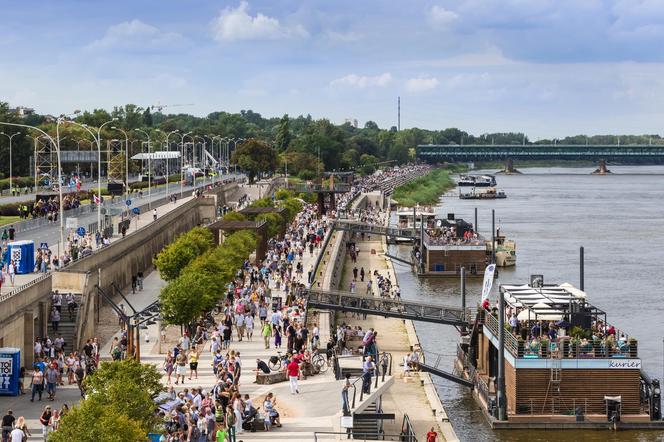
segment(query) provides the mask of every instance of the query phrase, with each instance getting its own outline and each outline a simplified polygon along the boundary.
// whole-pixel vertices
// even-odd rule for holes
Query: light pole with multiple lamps
[[[2,135],[6,136],[9,140],[9,183],[10,195],[13,195],[13,191],[12,178],[13,174],[12,167],[12,140],[14,136],[21,134],[21,132],[17,132],[11,135],[7,134],[4,132],[0,132],[0,135]]]
[[[62,122],[73,124],[83,128],[92,135],[97,145],[98,157],[98,191],[97,195],[99,202],[97,205],[97,231],[101,232],[101,207],[102,203],[101,186],[101,133],[102,128],[107,125],[117,121],[117,117],[112,119],[101,124],[96,130],[96,134],[91,130],[91,126],[79,123],[75,121],[63,119]]]

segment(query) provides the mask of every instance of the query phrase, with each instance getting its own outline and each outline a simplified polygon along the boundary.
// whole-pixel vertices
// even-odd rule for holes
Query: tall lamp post
[[[21,134],[21,132],[17,132],[11,135],[9,135],[4,132],[0,132],[0,134],[6,136],[9,140],[9,184],[10,194],[12,194],[13,187],[12,182],[13,171],[12,170],[12,140],[14,136]]]
[[[112,126],[111,129],[121,132],[125,137],[125,201],[129,201],[129,171],[128,167],[129,151],[129,141],[127,132],[124,130],[115,126]]]
[[[180,173],[181,177],[180,182],[180,196],[182,199],[183,195],[184,175],[184,159],[185,155],[184,148],[184,138],[191,135],[192,132],[188,132],[184,134],[180,134],[179,132],[176,134],[180,135],[181,139],[181,152]]]
[[[233,141],[234,145],[233,150],[235,152],[237,148],[237,145],[238,141],[245,142],[243,141],[247,141],[243,138],[239,138],[235,139],[230,140]],[[237,174],[237,164],[234,165],[235,169],[235,174]],[[228,152],[229,156],[229,168],[230,166],[230,151]]]
[[[149,199],[148,204],[148,208],[151,209],[151,180],[152,176],[151,165],[151,154],[150,139],[150,135],[146,132],[140,129],[133,129],[137,132],[144,134],[147,138],[148,163],[148,197]]]
[[[197,135],[193,135],[192,137],[193,143],[194,158],[195,158],[196,146],[196,139],[198,138],[202,140],[203,142],[201,149],[201,155],[204,148],[205,139]],[[196,173],[194,170],[194,180],[193,184],[195,190],[196,184]],[[202,158],[200,159],[199,160],[199,166],[203,166]],[[203,171],[203,175],[204,179],[205,180],[204,166],[201,170]]]
[[[167,176],[166,181],[166,190],[167,196],[170,196],[169,189],[169,177],[170,179],[169,170],[169,160],[168,156],[170,151],[169,137],[173,134],[179,134],[179,129],[178,131],[177,129],[170,132],[166,135],[166,173]]]
[[[64,122],[76,125],[83,128],[91,134],[97,144],[98,158],[98,194],[99,204],[97,204],[97,230],[101,231],[101,179],[101,131],[103,127],[118,120],[114,118],[101,124],[96,130],[96,134],[92,131],[90,126],[86,124],[82,124],[72,120],[62,120]]]
[[[0,122],[0,125],[5,125],[30,129],[40,132],[43,136],[47,138],[56,149],[58,173],[58,182],[62,183],[62,176],[61,161],[59,141],[59,127],[63,120],[62,118],[58,118],[56,125],[56,140],[55,140],[43,130],[33,126],[18,123]],[[62,190],[62,185],[58,185],[59,210],[60,226],[60,243],[64,250],[64,219],[63,214],[64,212]]]

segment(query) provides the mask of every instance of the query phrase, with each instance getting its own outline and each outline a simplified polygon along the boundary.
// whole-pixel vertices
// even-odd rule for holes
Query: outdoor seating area
[[[505,301],[505,325],[509,333],[505,336],[506,347],[514,357],[527,359],[542,358],[638,358],[638,341],[607,322],[605,312],[587,302],[585,293],[570,284],[566,283],[559,285],[544,285],[538,286],[526,285],[518,286],[504,285],[500,287]],[[498,337],[498,309],[494,308],[487,312],[484,323],[491,332]]]

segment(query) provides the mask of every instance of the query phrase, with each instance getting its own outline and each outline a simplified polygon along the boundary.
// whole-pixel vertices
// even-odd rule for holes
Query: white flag
[[[483,285],[482,292],[482,302],[489,298],[489,294],[492,287],[495,269],[496,265],[495,264],[491,264],[486,267],[484,275]]]

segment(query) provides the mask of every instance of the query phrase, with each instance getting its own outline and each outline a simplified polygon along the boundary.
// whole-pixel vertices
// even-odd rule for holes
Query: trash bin
[[[583,407],[579,406],[577,406],[575,410],[576,422],[583,422],[584,420],[584,418]]]
[[[604,399],[606,404],[607,422],[619,422],[621,413],[621,396],[605,396]]]

